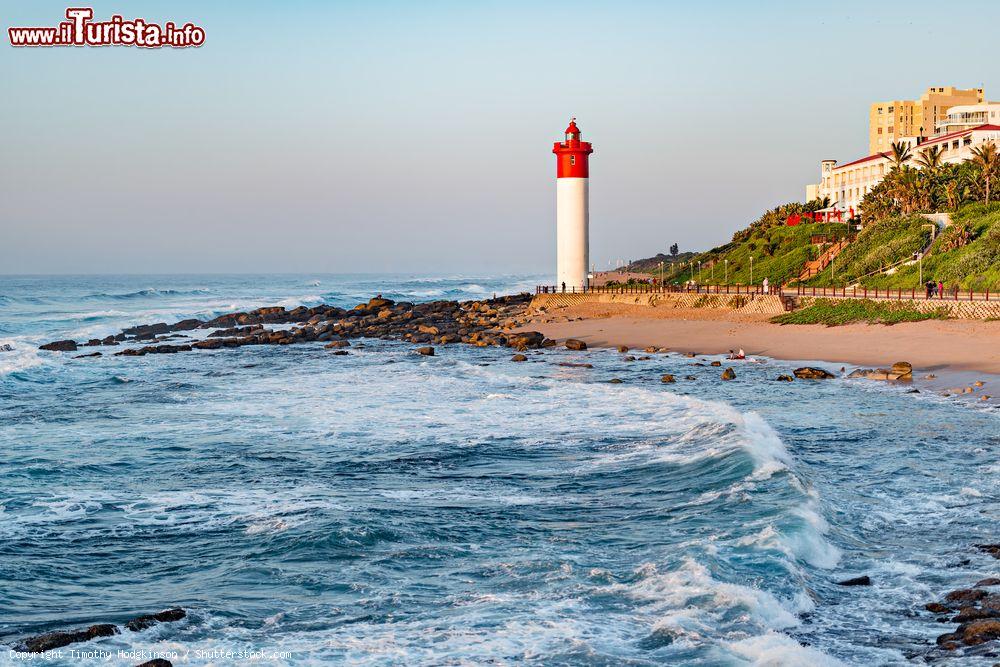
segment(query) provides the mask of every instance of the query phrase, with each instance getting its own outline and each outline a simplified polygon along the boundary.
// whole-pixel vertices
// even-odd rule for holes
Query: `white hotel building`
[[[917,159],[922,152],[936,146],[942,148],[942,163],[960,163],[972,158],[972,149],[992,141],[1000,149],[1000,102],[951,107],[947,119],[937,124],[941,134],[925,139],[907,137],[899,140],[910,145],[912,157],[908,165],[918,167]],[[857,213],[866,194],[883,180],[892,168],[892,152],[883,152],[867,156],[839,166],[835,160],[822,160],[820,182],[806,186],[806,201],[829,197],[831,208]]]

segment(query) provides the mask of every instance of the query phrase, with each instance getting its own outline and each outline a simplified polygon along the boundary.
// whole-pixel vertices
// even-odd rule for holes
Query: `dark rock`
[[[684,379],[689,381],[698,379],[696,377],[696,376],[691,375],[687,375]]]
[[[140,664],[135,667],[173,667],[173,664],[169,661],[165,659],[161,658],[156,658],[149,661]]]
[[[617,348],[619,353],[625,353],[629,352],[629,347],[622,345]]]
[[[1000,586],[1000,578],[994,577],[989,577],[976,582],[975,587],[984,587]]]
[[[83,345],[86,346],[98,346],[102,344],[100,339],[90,339]]]
[[[782,374],[777,377],[776,380],[782,382],[793,382],[794,378],[791,376],[786,374]]]
[[[346,356],[350,353],[346,350],[337,350],[332,353],[333,356]]]
[[[620,384],[624,381],[618,378],[614,378],[610,380],[609,379],[609,383],[614,384]]]
[[[74,358],[78,359],[83,358],[94,357],[98,357],[102,356],[102,353],[98,351],[99,352],[95,352],[87,354],[77,355],[72,358]]]
[[[984,552],[988,553],[994,557],[1000,559],[1000,544],[976,544],[975,547]]]
[[[102,344],[106,346],[112,346],[119,345],[119,343],[114,336],[108,336],[102,340]]]
[[[72,340],[62,340],[40,345],[39,350],[56,351],[76,351],[78,347],[76,342]]]
[[[959,602],[963,603],[968,602],[975,602],[984,598],[988,595],[987,591],[979,589],[960,589],[949,592],[945,597],[946,602],[950,602],[954,603]]]
[[[721,367],[721,361],[715,360],[717,361],[711,361],[709,365],[713,367]]]
[[[532,331],[526,332],[519,332],[509,335],[507,339],[507,344],[509,347],[531,349],[537,348],[543,346],[545,339],[542,333]]]
[[[516,354],[512,356],[511,361],[516,362],[522,362],[527,361],[527,357],[523,354]]]
[[[961,607],[957,615],[951,619],[952,622],[963,623],[976,620],[994,618],[1000,618],[1000,609],[985,607]]]
[[[241,336],[252,334],[263,330],[263,325],[258,324],[242,327],[234,327],[222,329],[218,329],[209,334],[210,339],[211,338]]]
[[[857,577],[837,582],[838,585],[843,586],[870,586],[871,582],[870,577],[866,575]]]
[[[186,611],[180,608],[172,608],[155,614],[139,616],[130,620],[125,623],[125,627],[132,631],[139,631],[163,622],[173,622],[178,621],[186,617]]]
[[[962,639],[961,633],[954,632],[952,633],[946,633],[937,637],[936,642],[939,646],[944,646],[947,644],[953,644]],[[948,650],[954,650],[958,645],[950,646]]]
[[[588,363],[559,362],[555,365],[566,367],[583,368],[593,368],[593,365]]]
[[[100,637],[108,637],[119,633],[118,628],[112,624],[97,624],[83,630],[67,631],[54,631],[26,639],[21,646],[25,652],[39,653],[59,648],[74,643],[84,642]]]
[[[202,325],[202,321],[195,318],[189,318],[176,323],[170,328],[174,331],[187,331],[197,329]]]
[[[960,635],[963,642],[968,646],[978,645],[994,639],[1000,639],[1000,620],[992,619],[984,619],[982,620],[976,620],[959,626],[956,630],[956,634]]]
[[[794,376],[800,379],[828,379],[836,377],[833,374],[823,369],[811,367],[804,367],[793,370]]]
[[[623,358],[623,361],[628,362],[632,362],[636,361],[636,357],[629,355],[628,355]]]
[[[326,349],[332,349],[350,347],[350,342],[345,340],[335,340],[330,342],[323,347]]]
[[[675,377],[671,374],[665,374],[661,376],[661,382],[664,383],[675,383]]]
[[[435,352],[434,348],[429,346],[421,347],[416,349],[416,352],[421,355],[428,356],[434,356]]]
[[[947,606],[937,602],[932,602],[925,605],[925,609],[933,613],[939,614],[948,613],[951,611],[951,608]]]
[[[570,338],[565,341],[565,346],[567,349],[579,351],[586,350],[587,348],[587,343],[578,339]]]
[[[169,333],[171,329],[170,325],[162,322],[148,325],[141,325],[123,329],[123,333],[127,335],[133,336],[138,339],[151,338],[161,334]]]
[[[735,372],[733,368],[730,367],[725,369],[721,375],[721,379],[726,381],[735,379],[737,377]]]

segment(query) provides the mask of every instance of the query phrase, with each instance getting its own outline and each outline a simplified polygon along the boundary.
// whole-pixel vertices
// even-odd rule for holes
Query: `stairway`
[[[829,246],[817,259],[806,262],[797,279],[798,282],[803,282],[817,275],[830,265],[840,252],[849,245],[850,239],[846,237]]]

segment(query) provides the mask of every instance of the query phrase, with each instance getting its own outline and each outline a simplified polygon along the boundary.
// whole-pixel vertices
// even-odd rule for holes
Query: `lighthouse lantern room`
[[[557,289],[568,291],[580,291],[588,288],[589,242],[589,156],[593,151],[592,144],[581,140],[581,133],[573,117],[565,131],[565,140],[554,144],[553,152],[557,159]]]

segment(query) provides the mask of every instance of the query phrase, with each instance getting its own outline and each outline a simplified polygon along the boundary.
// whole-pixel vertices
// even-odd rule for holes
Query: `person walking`
[[[762,282],[763,292],[765,294],[769,294],[769,281],[767,277],[765,277]]]
[[[562,289],[562,292],[565,293],[566,291],[566,283],[564,282],[563,281],[561,285]]]
[[[937,289],[939,298],[943,299],[944,295],[944,285],[943,281],[938,281]]]

